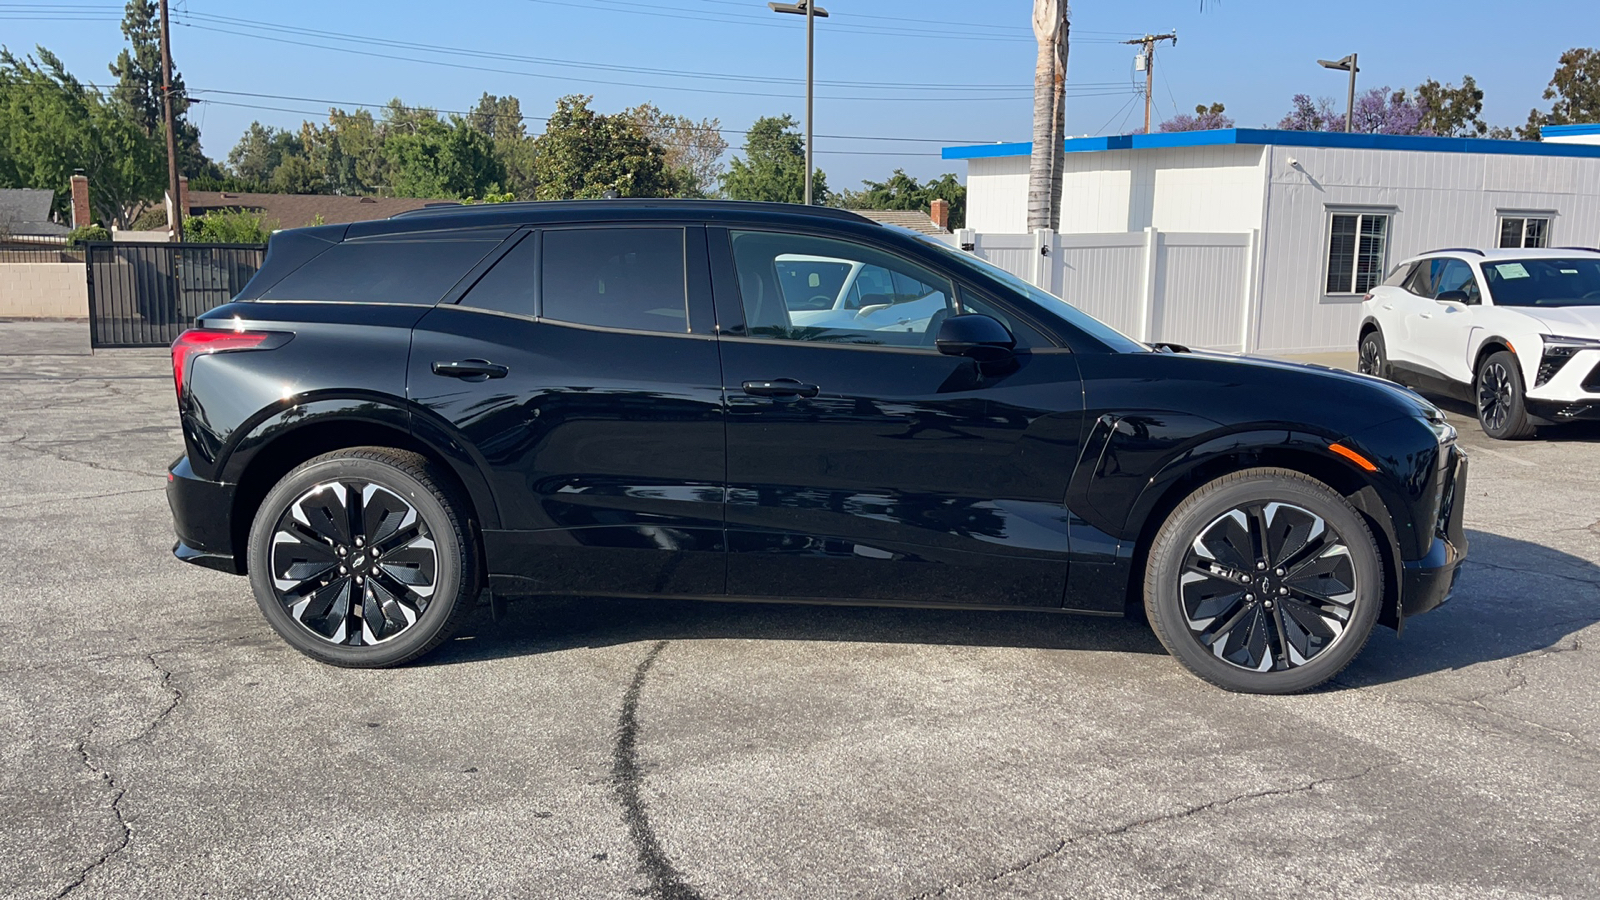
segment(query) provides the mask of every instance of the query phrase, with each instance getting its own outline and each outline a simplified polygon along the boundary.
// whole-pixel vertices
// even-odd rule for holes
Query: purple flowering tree
[[[1160,123],[1157,129],[1161,132],[1181,132],[1222,129],[1229,129],[1235,127],[1235,121],[1225,114],[1225,106],[1219,102],[1208,107],[1204,105],[1196,105],[1194,115],[1179,114]]]
[[[1408,96],[1406,90],[1392,91],[1387,86],[1369,90],[1357,96],[1353,119],[1353,131],[1359,133],[1401,135],[1430,135],[1434,132],[1423,124],[1428,109],[1422,100]],[[1306,94],[1297,94],[1292,99],[1292,109],[1278,124],[1278,129],[1304,131],[1344,131],[1346,114],[1328,98],[1320,98],[1314,101]]]

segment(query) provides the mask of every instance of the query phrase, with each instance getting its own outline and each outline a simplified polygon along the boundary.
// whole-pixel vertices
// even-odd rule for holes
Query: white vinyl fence
[[[961,242],[972,244],[972,253],[1062,298],[1094,317],[1135,338],[1219,350],[1248,351],[1254,349],[1255,310],[1254,303],[1259,233],[1195,233],[1161,232],[1152,228],[1142,232],[1065,235],[1042,230],[1029,235],[963,233]]]

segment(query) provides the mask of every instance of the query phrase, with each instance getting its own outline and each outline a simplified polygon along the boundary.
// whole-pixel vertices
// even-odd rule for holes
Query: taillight
[[[1368,292],[1363,297],[1363,302],[1372,300],[1375,294]]]
[[[281,345],[290,336],[284,333],[203,329],[191,329],[180,334],[171,347],[173,373],[177,394],[181,400],[184,390],[186,376],[195,357],[205,354],[242,350],[267,349]]]

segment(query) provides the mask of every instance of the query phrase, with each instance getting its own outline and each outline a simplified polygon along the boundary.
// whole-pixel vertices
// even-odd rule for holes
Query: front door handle
[[[434,362],[431,367],[434,374],[449,377],[457,378],[467,381],[479,382],[494,378],[505,378],[509,373],[509,367],[479,359],[470,359],[459,361],[442,361]]]
[[[800,397],[809,398],[817,396],[821,389],[817,385],[804,383],[793,379],[781,378],[782,379],[744,381],[742,387],[743,391],[748,395],[771,397]]]

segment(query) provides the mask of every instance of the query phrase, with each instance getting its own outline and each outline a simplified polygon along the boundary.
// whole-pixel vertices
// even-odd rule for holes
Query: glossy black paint
[[[1438,413],[1418,396],[1380,380],[1320,368],[1214,354],[1114,349],[996,279],[909,236],[843,212],[725,202],[528,203],[415,214],[384,221],[277,235],[261,273],[236,302],[204,316],[204,326],[293,331],[294,340],[275,350],[199,357],[180,401],[187,451],[169,487],[182,556],[206,562],[243,558],[240,537],[267,482],[296,462],[345,442],[395,445],[432,457],[451,471],[468,501],[494,589],[505,592],[724,597],[1031,608],[1120,614],[1139,586],[1141,550],[1169,508],[1202,481],[1247,465],[1286,465],[1323,479],[1351,498],[1381,534],[1389,567],[1391,625],[1442,600],[1466,546],[1458,525],[1464,468]],[[903,256],[950,278],[962,297],[982,297],[1013,323],[1014,349],[981,360],[932,348],[847,346],[747,338],[727,239],[728,227],[786,230],[856,241]],[[593,328],[457,305],[463,294],[517,242],[540,240],[540,226],[634,223],[685,229],[688,319],[682,334]],[[509,236],[431,306],[251,300],[341,238],[434,232],[456,226]],[[1376,464],[1369,474],[1329,449],[1336,442]],[[974,330],[965,343],[994,345],[999,336]],[[1449,482],[1455,526],[1441,517]]]

